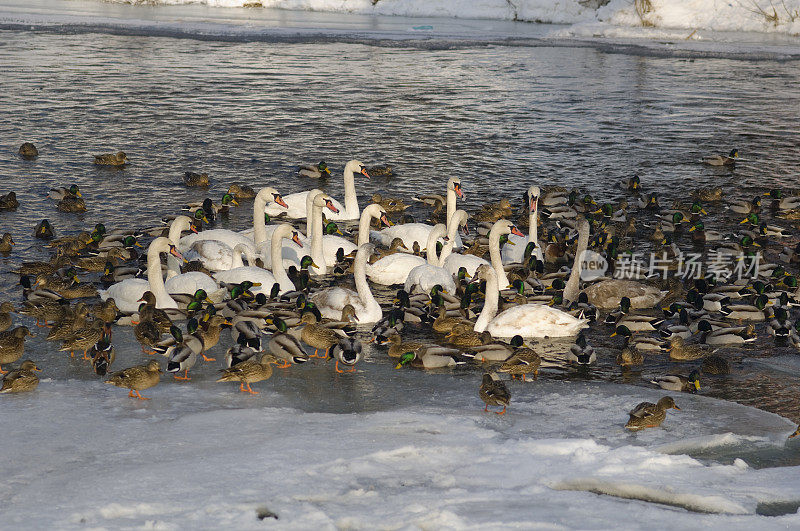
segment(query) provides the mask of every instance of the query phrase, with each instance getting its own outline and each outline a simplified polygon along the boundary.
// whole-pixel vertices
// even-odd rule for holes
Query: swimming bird
[[[320,161],[318,164],[314,165],[303,164],[299,166],[298,175],[317,179],[331,175],[331,171],[325,161]]]
[[[714,166],[726,166],[733,167],[739,155],[738,149],[732,149],[727,156],[723,155],[715,154],[705,158],[702,161],[704,164]]]
[[[35,145],[29,142],[25,142],[19,147],[18,153],[22,158],[27,160],[31,160],[39,156],[39,152]]]
[[[123,166],[129,162],[127,156],[124,152],[120,151],[114,154],[103,154],[95,156],[94,164],[98,165],[113,166],[119,167]]]

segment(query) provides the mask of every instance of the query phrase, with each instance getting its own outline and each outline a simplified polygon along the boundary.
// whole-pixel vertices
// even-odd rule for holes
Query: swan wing
[[[588,326],[587,320],[577,318],[565,312],[549,306],[537,304],[524,304],[504,311],[497,315],[489,324],[487,329],[493,337],[505,338],[520,335],[524,337],[567,337],[576,335],[580,330]]]

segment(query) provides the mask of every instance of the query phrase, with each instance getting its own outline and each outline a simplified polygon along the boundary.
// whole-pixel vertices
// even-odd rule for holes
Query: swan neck
[[[322,206],[314,205],[311,211],[311,216],[309,217],[312,221],[310,236],[311,255],[312,261],[320,267],[317,268],[311,267],[311,272],[320,275],[326,274],[327,266],[323,251]]]
[[[579,291],[579,282],[582,269],[582,256],[588,247],[589,236],[588,231],[581,230],[579,234],[578,243],[573,264],[568,281],[563,292],[563,299],[565,303],[571,302],[577,299]]]
[[[161,245],[151,243],[147,255],[147,276],[150,290],[156,298],[156,304],[157,308],[168,308],[177,306],[175,302],[167,292],[165,287],[164,280],[162,273],[160,253],[165,251]]]
[[[358,219],[359,209],[358,201],[355,189],[354,177],[354,173],[349,164],[345,167],[344,174],[344,190],[345,194],[344,199],[344,204],[346,213],[349,219]]]
[[[492,268],[494,269],[497,277],[496,281],[499,285],[508,286],[509,283],[505,271],[503,267],[499,241],[500,239],[500,234],[495,231],[490,231],[489,238],[489,244],[490,260]]]
[[[375,216],[372,209],[368,206],[362,212],[360,217],[357,244],[358,247],[369,242],[370,230],[370,224],[373,217],[377,218],[380,216]]]
[[[261,244],[266,241],[267,238],[265,216],[265,210],[267,203],[266,199],[259,193],[254,200],[253,212],[254,242],[257,248]]]
[[[538,203],[534,210],[530,212],[529,217],[529,235],[528,242],[533,242],[536,246],[536,248],[539,248],[538,235]]]
[[[173,245],[177,246],[181,237],[181,233],[185,230],[189,228],[190,220],[183,216],[179,216],[171,223],[168,235],[170,241]],[[180,263],[177,258],[167,253],[167,269],[166,278],[169,279],[174,277],[180,274]]]
[[[354,264],[354,277],[356,289],[358,296],[365,308],[372,309],[377,308],[380,312],[380,306],[374,297],[367,281],[366,271],[367,253],[362,251],[357,254]]]
[[[448,186],[446,201],[446,207],[447,225],[449,229],[452,217],[456,210],[456,202],[457,200],[455,190]]]
[[[282,287],[282,288],[288,285],[292,285],[284,266],[282,256],[282,240],[285,236],[285,230],[278,228],[273,232],[271,241],[270,250],[271,263],[273,276]]]
[[[498,281],[496,273],[492,270],[487,274],[486,295],[484,306],[474,326],[474,331],[479,333],[485,331],[491,321],[497,313],[499,300],[499,290]]]

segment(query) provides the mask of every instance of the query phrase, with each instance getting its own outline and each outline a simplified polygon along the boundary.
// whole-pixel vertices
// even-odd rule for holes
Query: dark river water
[[[407,198],[418,193],[442,193],[448,176],[460,175],[467,198],[466,208],[473,211],[484,201],[507,197],[517,200],[529,184],[581,187],[602,202],[621,198],[613,184],[638,172],[646,191],[657,191],[667,206],[700,185],[722,185],[730,198],[749,198],[771,186],[797,187],[800,72],[797,62],[708,57],[691,58],[608,52],[598,47],[482,44],[427,48],[410,44],[383,45],[308,39],[297,42],[233,42],[84,33],[37,32],[0,30],[0,193],[16,190],[21,206],[16,212],[0,213],[0,232],[11,231],[18,244],[10,257],[0,259],[0,298],[19,301],[18,278],[9,272],[20,261],[48,256],[32,235],[34,223],[47,216],[62,236],[103,221],[108,227],[149,227],[190,200],[202,199],[205,192],[182,186],[183,171],[204,171],[212,178],[208,195],[217,200],[231,182],[274,186],[285,194],[318,184],[295,176],[296,164],[324,159],[335,171],[325,188],[336,197],[343,195],[339,175],[344,162],[356,157],[368,165],[391,164],[397,176],[356,181],[362,204],[376,191]],[[705,381],[702,393],[760,407],[800,422],[800,393],[795,375],[742,359],[794,355],[792,348],[775,348],[761,326],[759,342],[729,354],[735,360],[731,377]],[[586,373],[558,367],[544,371],[544,378],[586,378],[646,385],[652,375],[685,368],[651,357],[640,371],[623,375],[613,361],[619,345],[602,329],[591,335],[600,352],[597,365]],[[85,365],[69,361],[39,337],[29,341],[29,350],[40,354],[51,378],[92,378]],[[89,211],[81,215],[58,213],[46,195],[49,188],[76,183],[83,191]],[[733,172],[700,166],[700,157],[737,147],[743,160]],[[93,154],[123,150],[132,162],[123,171],[94,167]],[[114,336],[122,355],[117,366],[136,359],[137,348],[128,329]],[[372,410],[392,401],[371,385],[357,406]],[[23,141],[35,142],[41,153],[36,161],[23,161],[15,153]],[[244,229],[251,221],[247,207],[234,211],[225,226]],[[712,206],[706,227],[722,229],[733,219]],[[374,353],[376,371],[392,369],[382,354]],[[335,397],[326,397],[313,408],[337,408]],[[195,369],[210,380],[214,367]],[[474,380],[476,369],[458,369],[456,377],[465,372]]]

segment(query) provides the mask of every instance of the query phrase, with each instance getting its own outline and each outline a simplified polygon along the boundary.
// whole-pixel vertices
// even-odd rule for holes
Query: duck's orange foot
[[[216,361],[216,358],[212,358],[208,357],[204,354],[202,354],[203,359],[208,362],[211,361]]]
[[[506,406],[504,406],[503,410],[499,412],[496,412],[496,414],[500,415],[504,415],[506,412]]]
[[[279,368],[283,369],[287,368],[291,366],[291,364],[285,360],[281,360],[279,364],[276,364],[276,367]]]
[[[190,381],[191,379],[192,378],[188,376],[188,371],[187,371],[184,376],[179,376],[178,374],[174,374],[173,377],[175,380]]]
[[[136,395],[136,397],[140,400],[148,400],[151,398],[142,397],[139,393],[138,391],[134,391]]]

